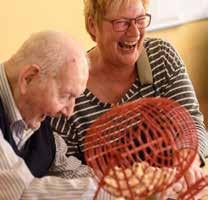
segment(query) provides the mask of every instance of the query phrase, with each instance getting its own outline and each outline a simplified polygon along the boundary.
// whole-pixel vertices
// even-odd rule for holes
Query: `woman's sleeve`
[[[203,161],[204,161],[206,156],[207,156],[208,150],[208,137],[203,120],[203,116],[199,109],[199,105],[193,86],[185,67],[185,66],[182,60],[174,48],[167,42],[162,42],[161,48],[164,64],[166,72],[165,71],[166,77],[167,82],[166,80],[165,92],[164,96],[171,98],[178,102],[185,107],[186,107],[195,122],[198,131],[199,149],[199,153]]]

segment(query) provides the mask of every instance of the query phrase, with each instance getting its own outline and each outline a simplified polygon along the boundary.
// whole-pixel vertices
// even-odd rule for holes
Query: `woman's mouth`
[[[124,50],[131,50],[135,49],[135,48],[137,45],[137,41],[135,42],[136,41],[132,42],[120,42],[118,43],[119,47],[123,49]]]

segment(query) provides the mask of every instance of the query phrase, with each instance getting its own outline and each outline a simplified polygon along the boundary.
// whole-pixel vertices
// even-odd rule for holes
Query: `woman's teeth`
[[[137,43],[133,42],[119,42],[119,46],[122,48],[128,49],[129,50],[135,48]]]

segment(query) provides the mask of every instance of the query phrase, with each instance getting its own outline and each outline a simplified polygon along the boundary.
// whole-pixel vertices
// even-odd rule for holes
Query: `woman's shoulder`
[[[158,66],[162,67],[162,66],[166,69],[163,69],[169,73],[167,74],[173,74],[177,71],[185,67],[183,61],[176,50],[175,49],[168,41],[158,38],[145,38],[144,44],[144,48],[145,48],[149,58],[149,60],[153,67],[158,68]]]
[[[159,38],[153,38],[147,37],[146,39],[145,37],[144,43],[144,47],[148,50],[146,51],[154,49],[160,50],[167,49],[171,48],[169,49],[174,49],[170,42],[166,40]]]

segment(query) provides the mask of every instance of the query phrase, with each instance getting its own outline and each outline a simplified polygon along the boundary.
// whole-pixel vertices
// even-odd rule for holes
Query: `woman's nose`
[[[126,34],[130,36],[135,36],[133,37],[138,36],[140,35],[140,31],[136,23],[135,24],[135,20],[132,20],[130,23]]]

